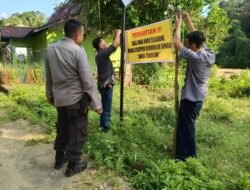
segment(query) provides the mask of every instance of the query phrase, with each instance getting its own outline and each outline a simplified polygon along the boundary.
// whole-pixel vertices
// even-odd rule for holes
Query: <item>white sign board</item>
[[[125,7],[126,7],[134,0],[122,0],[123,3]]]

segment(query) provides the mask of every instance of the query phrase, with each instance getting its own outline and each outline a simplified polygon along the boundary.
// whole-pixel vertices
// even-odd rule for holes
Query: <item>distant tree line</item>
[[[39,27],[45,24],[46,20],[46,18],[44,14],[38,11],[30,11],[26,12],[20,13],[15,13],[10,16],[11,17],[5,18],[0,19],[0,26],[11,26],[28,27]]]
[[[228,35],[225,39],[219,50],[217,57],[217,64],[222,67],[229,68],[240,68],[244,69],[246,68],[250,68],[250,11],[250,0],[226,0],[228,1],[223,1],[218,5],[227,12],[227,15],[230,20],[231,28]]]
[[[250,67],[250,39],[250,0],[193,0],[192,2],[185,0],[143,0],[145,1],[134,0],[132,4],[128,7],[126,15],[126,29],[142,26],[148,24],[162,20],[166,18],[171,18],[174,22],[177,6],[181,6],[182,9],[189,12],[198,30],[204,30],[208,37],[207,44],[214,49],[217,54],[217,64],[223,67],[244,68]],[[121,0],[99,0],[95,1],[89,0],[71,0],[83,4],[83,12],[84,10],[88,21],[87,26],[91,28],[87,31],[97,31],[97,35],[105,35],[110,33],[116,28],[121,28]],[[30,12],[16,13],[7,18],[0,19],[0,25],[4,25],[38,27],[46,23],[46,18],[44,14],[38,11],[28,11]],[[183,26],[183,34],[187,33],[187,29]],[[202,13],[204,11],[204,7],[207,7],[206,12]],[[61,4],[54,8],[56,8],[64,5]]]

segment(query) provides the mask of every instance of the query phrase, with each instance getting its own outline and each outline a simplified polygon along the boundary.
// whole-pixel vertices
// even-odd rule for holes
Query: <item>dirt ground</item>
[[[104,172],[98,171],[91,167],[93,162],[89,159],[85,157],[88,161],[89,164],[87,169],[82,173],[69,178],[64,177],[66,165],[60,170],[56,170],[53,168],[54,162],[54,156],[53,145],[40,143],[28,147],[26,142],[32,139],[40,138],[44,136],[39,126],[35,126],[24,120],[21,119],[13,122],[9,121],[0,125],[0,190],[60,190],[64,189],[103,190],[127,190],[131,189],[122,179],[118,177],[108,176],[108,174]],[[1,118],[5,114],[1,109],[0,111]]]
[[[220,68],[219,70],[218,68],[217,77],[222,77],[229,78],[233,75],[238,75],[243,71],[245,70],[241,69],[224,69]]]

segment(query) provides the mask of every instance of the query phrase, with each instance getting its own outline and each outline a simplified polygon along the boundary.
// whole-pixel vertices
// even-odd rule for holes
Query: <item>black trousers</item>
[[[78,102],[72,105],[63,107],[57,107],[57,112],[58,114],[57,121],[56,125],[57,133],[55,141],[54,148],[57,152],[65,152],[65,155],[67,160],[72,162],[76,162],[80,160],[80,157],[82,153],[82,148],[87,136],[88,116],[88,107],[90,100],[89,95],[85,94],[82,99]],[[61,158],[56,157],[56,159],[60,160]]]
[[[196,150],[195,129],[195,122],[199,115],[203,102],[193,102],[186,99],[182,100],[181,100],[179,113],[178,118],[178,125],[176,137],[176,157],[177,159],[185,161],[188,157],[196,157]]]

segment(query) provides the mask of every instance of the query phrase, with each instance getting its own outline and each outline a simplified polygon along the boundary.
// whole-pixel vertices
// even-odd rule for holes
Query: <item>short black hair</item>
[[[99,46],[101,42],[102,38],[103,37],[98,37],[96,38],[92,41],[92,43],[93,47],[98,51],[100,48],[100,46]]]
[[[198,47],[196,48],[200,48],[202,45],[206,40],[206,36],[203,32],[199,31],[193,31],[186,35],[186,40],[187,38],[190,45],[193,44],[194,44]]]
[[[67,21],[66,22],[64,26],[64,32],[66,37],[71,37],[69,38],[74,37],[72,36],[81,29],[82,26],[83,28],[83,24],[80,21],[72,19],[71,19]]]

